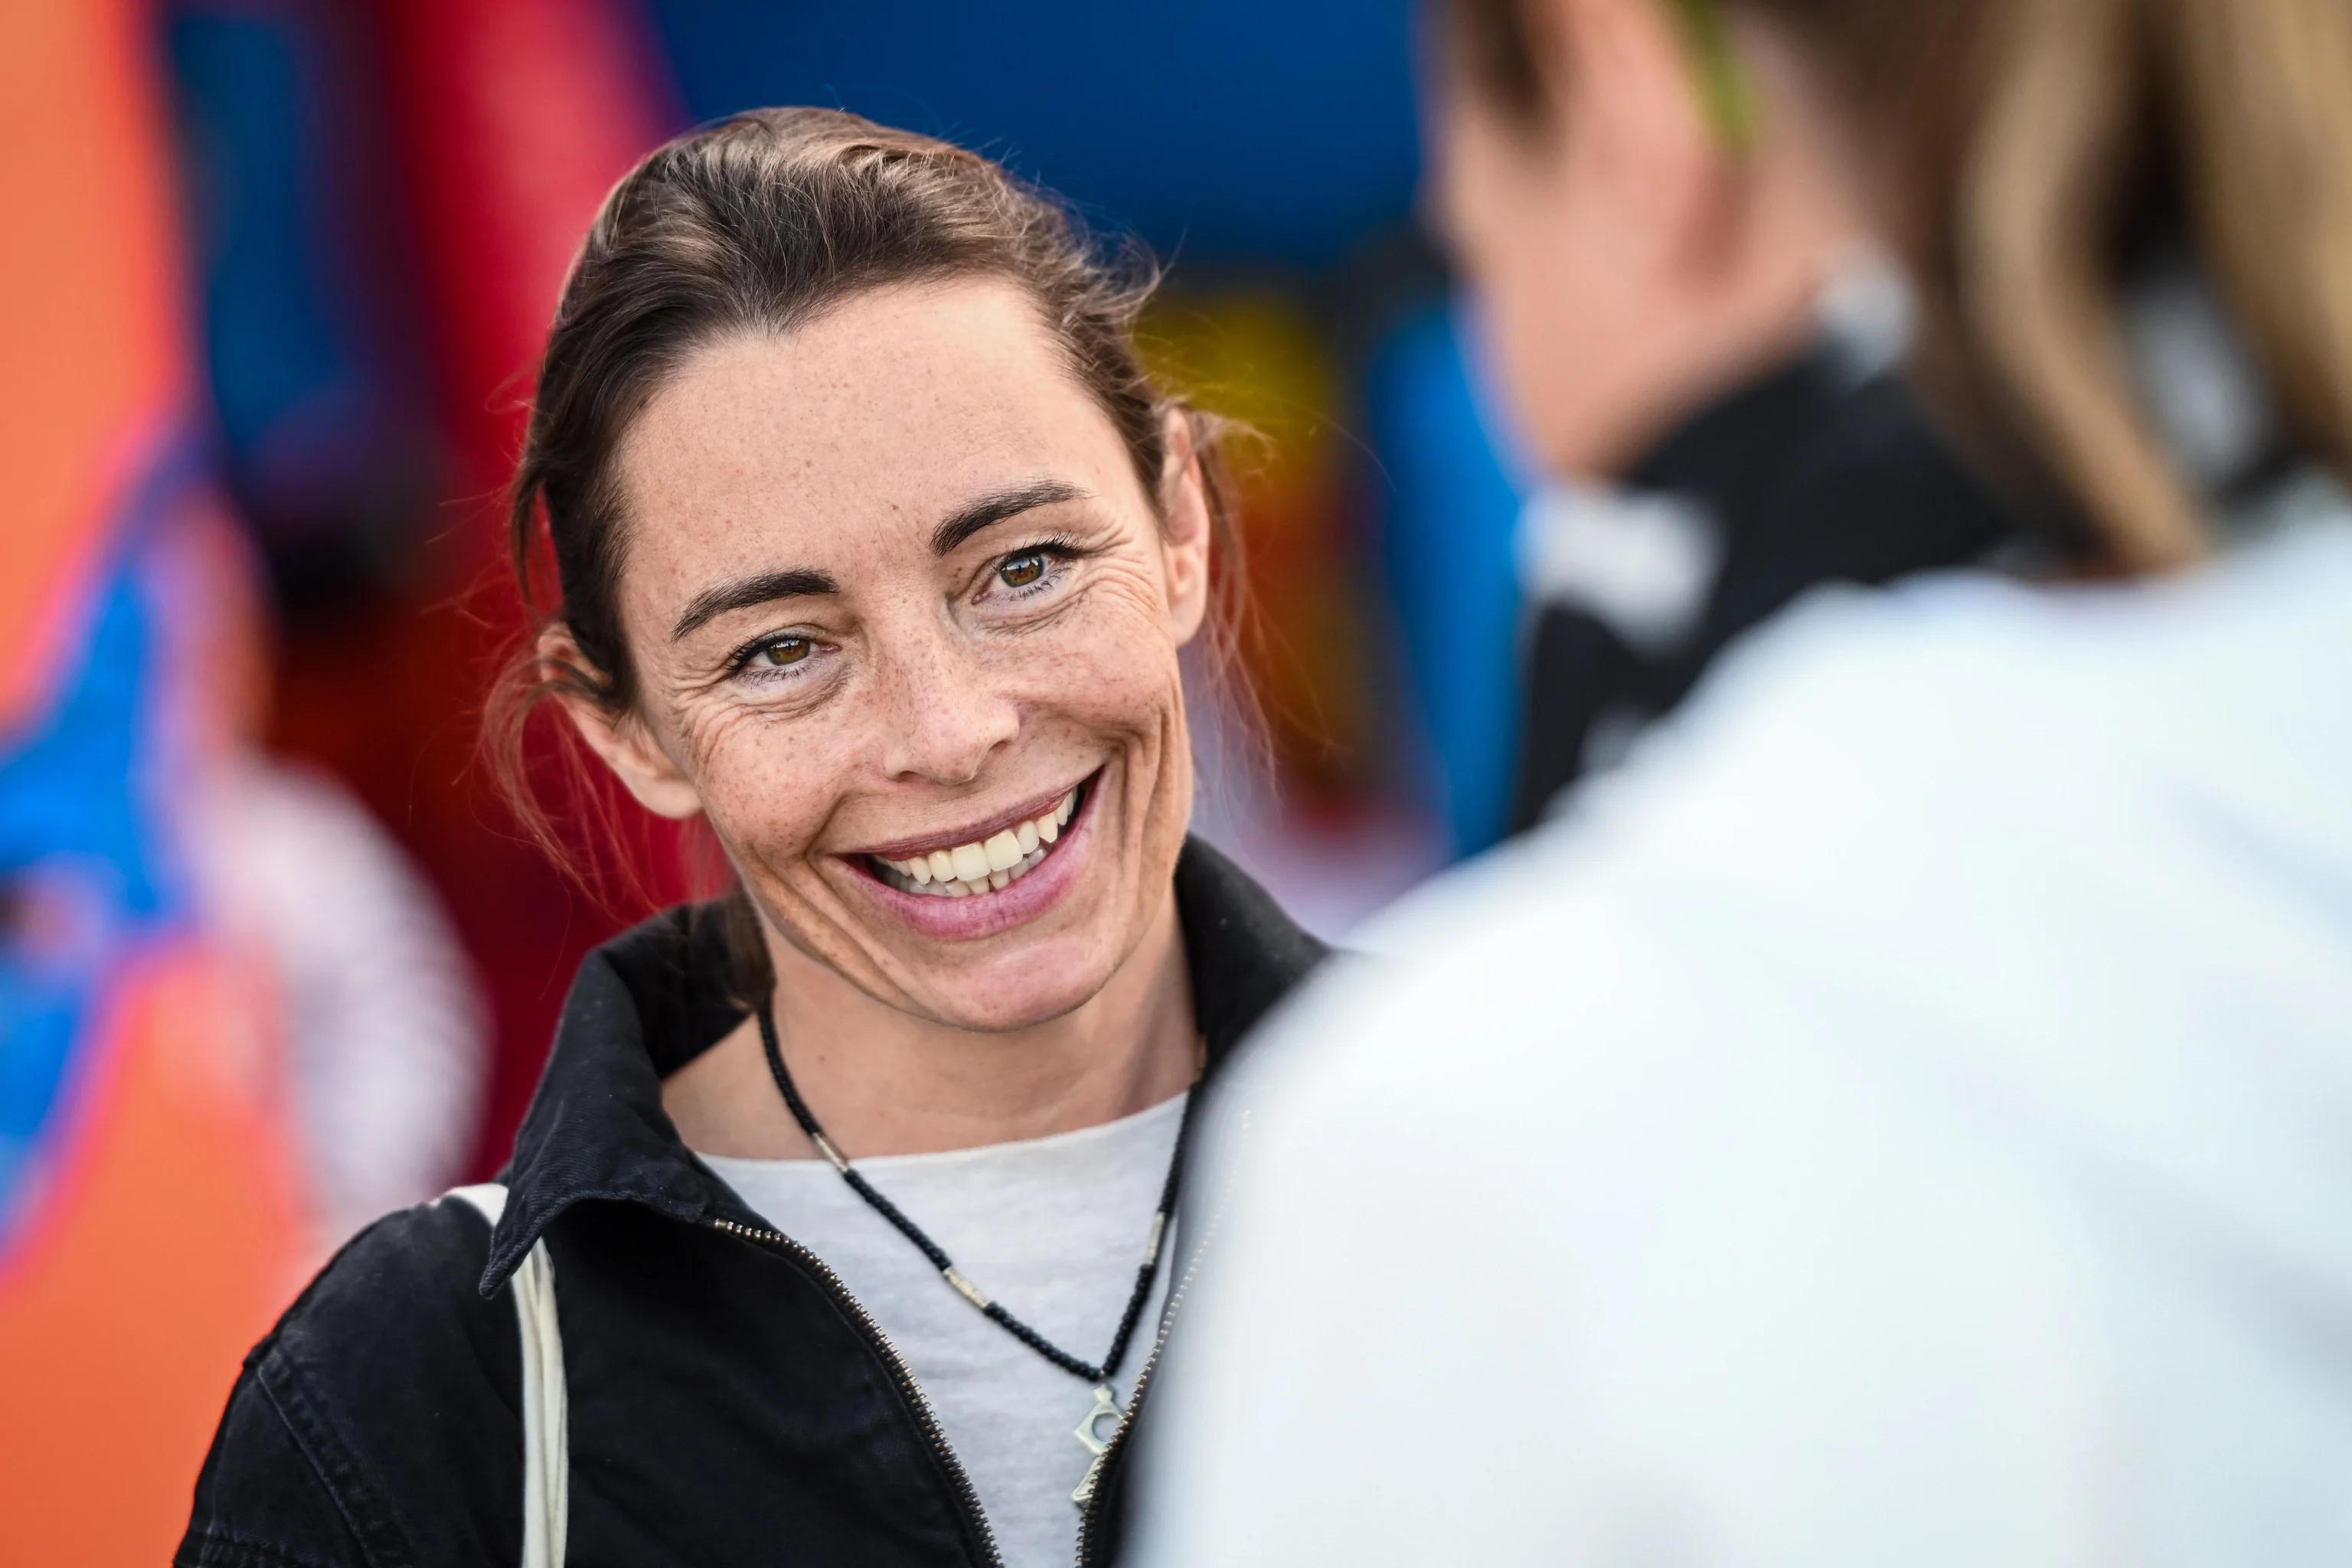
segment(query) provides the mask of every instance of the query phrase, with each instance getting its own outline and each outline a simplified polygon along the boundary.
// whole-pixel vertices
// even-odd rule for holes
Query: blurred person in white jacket
[[[2318,0],[1450,0],[1439,16],[1435,149],[1443,205],[1529,438],[1563,476],[1604,476],[1706,376],[1709,323],[1675,309],[1793,187],[1844,191],[1908,265],[1922,309],[1916,378],[1987,478],[2048,531],[2054,570],[1821,596],[1762,634],[1614,774],[1534,838],[1419,898],[1374,939],[1383,961],[1337,970],[1278,1019],[1226,1098],[1217,1156],[1236,1194],[1168,1375],[1136,1561],[1150,1563],[1958,1564],[2314,1563],[2352,1561],[2352,6]]]

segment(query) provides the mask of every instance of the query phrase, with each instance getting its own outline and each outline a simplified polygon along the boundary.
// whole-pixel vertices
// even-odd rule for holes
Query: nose
[[[951,626],[900,627],[882,662],[886,690],[880,763],[887,778],[960,785],[978,778],[992,752],[1019,736],[1021,708],[992,676],[987,663]]]

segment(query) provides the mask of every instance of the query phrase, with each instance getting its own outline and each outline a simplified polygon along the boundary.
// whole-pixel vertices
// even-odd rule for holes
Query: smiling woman
[[[515,562],[552,555],[555,601],[499,703],[509,736],[548,702],[650,812],[707,824],[737,879],[719,904],[671,911],[591,955],[502,1184],[386,1219],[339,1258],[249,1362],[201,1483],[184,1562],[560,1562],[908,1563],[1101,1560],[1118,1539],[1122,1458],[1164,1330],[1212,1225],[1181,1181],[1191,1090],[1321,952],[1236,870],[1187,836],[1192,785],[1181,654],[1220,638],[1224,521],[1210,424],[1150,384],[1131,342],[1150,272],[1094,246],[1057,205],[971,153],[835,112],[798,110],[744,115],[661,149],[614,191],[581,252],[549,342],[514,493]]]

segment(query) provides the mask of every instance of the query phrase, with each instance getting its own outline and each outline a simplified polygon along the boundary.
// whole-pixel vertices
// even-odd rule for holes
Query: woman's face
[[[1108,417],[1066,368],[1026,294],[1007,282],[982,280],[883,289],[854,297],[790,334],[732,336],[697,352],[646,405],[619,453],[625,533],[619,603],[642,693],[637,712],[616,727],[583,714],[583,729],[643,802],[667,816],[707,816],[776,935],[896,1009],[964,1028],[1008,1030],[1061,1016],[1095,994],[1139,944],[1167,897],[1191,810],[1190,754],[1177,654],[1204,615],[1209,523],[1188,439],[1175,428],[1162,521]]]

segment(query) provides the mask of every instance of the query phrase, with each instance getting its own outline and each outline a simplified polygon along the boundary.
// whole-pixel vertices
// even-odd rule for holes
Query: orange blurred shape
[[[1248,289],[1194,295],[1170,295],[1155,304],[1143,325],[1140,343],[1152,371],[1199,405],[1241,425],[1227,450],[1236,503],[1238,543],[1254,610],[1241,649],[1286,780],[1317,805],[1349,797],[1370,746],[1363,636],[1347,542],[1338,453],[1340,378],[1317,325],[1293,300],[1273,289]]]
[[[84,1044],[91,1073],[72,1093],[70,1154],[0,1273],[0,1566],[147,1565],[167,1563],[186,1526],[194,1481],[245,1353],[290,1300],[309,1259],[271,1094],[270,1038],[244,976],[205,950],[185,941],[145,956],[116,986]]]
[[[158,135],[150,10],[129,0],[6,0],[0,12],[0,207],[8,226],[0,260],[0,480],[5,487],[6,524],[0,526],[0,734],[24,722],[54,684],[110,539],[105,526],[134,454],[173,405],[184,385],[169,228],[172,210]]]
[[[289,1297],[304,1237],[272,1098],[268,1036],[243,981],[191,939],[128,957],[76,1045],[77,1061],[47,1134],[51,1173],[0,1263],[0,1564],[149,1564],[167,1562],[185,1521],[194,1479],[243,1353]],[[187,392],[149,7],[130,0],[5,0],[0,20],[0,205],[10,227],[0,255],[0,746],[38,715],[66,673],[120,532],[126,489]]]

